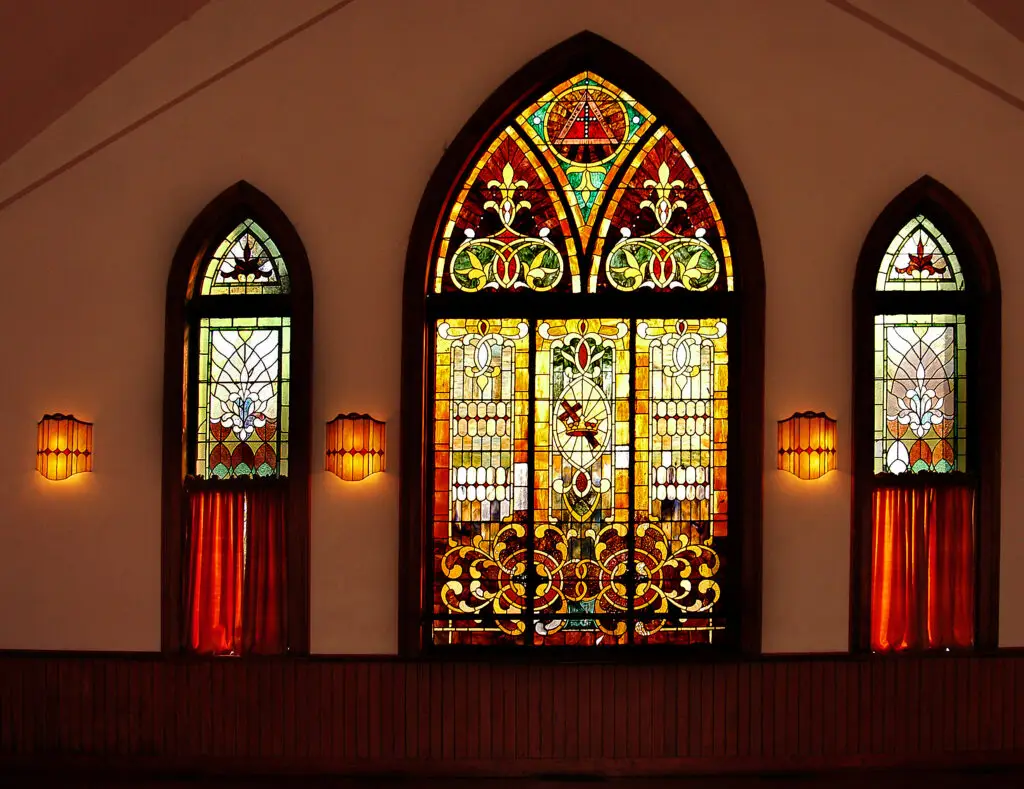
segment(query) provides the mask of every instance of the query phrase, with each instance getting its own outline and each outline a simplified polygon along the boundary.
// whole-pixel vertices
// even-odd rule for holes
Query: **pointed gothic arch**
[[[425,189],[410,236],[403,294],[400,649],[406,656],[434,648],[434,631],[445,630],[448,641],[473,641],[434,624],[452,611],[474,611],[475,601],[458,594],[499,597],[519,583],[510,575],[502,592],[461,583],[480,569],[489,573],[502,561],[484,551],[475,567],[439,567],[455,554],[433,556],[431,514],[447,495],[449,509],[438,522],[451,521],[454,486],[471,487],[455,473],[453,445],[433,446],[434,432],[448,430],[437,384],[434,353],[459,334],[480,333],[482,347],[521,367],[514,401],[524,401],[521,435],[529,460],[494,459],[495,468],[461,469],[488,475],[486,486],[501,486],[502,503],[486,498],[492,524],[467,524],[464,543],[450,542],[454,554],[484,532],[522,521],[535,525],[532,506],[513,496],[546,496],[527,483],[547,461],[536,459],[549,425],[572,427],[594,423],[597,437],[602,414],[574,419],[570,402],[565,420],[547,419],[535,387],[548,386],[535,360],[564,340],[589,348],[576,358],[584,366],[604,341],[632,360],[620,371],[629,393],[583,397],[585,407],[608,395],[632,415],[614,424],[635,441],[618,443],[615,463],[626,479],[615,481],[616,504],[627,519],[620,570],[630,575],[629,605],[598,628],[625,651],[641,644],[695,642],[754,654],[760,651],[761,519],[764,391],[764,270],[754,212],[733,164],[705,121],[672,85],[636,57],[593,33],[583,32],[539,56],[504,83],[471,118],[447,150]],[[719,546],[728,544],[727,598],[715,613],[727,623],[713,637],[651,637],[637,592],[645,578],[637,545],[657,528],[634,525],[648,516],[635,501],[643,486],[632,481],[654,475],[654,463],[641,467],[636,416],[642,382],[635,365],[650,363],[648,331],[692,335],[694,371],[719,365],[717,419],[721,432],[709,439],[703,469],[679,468],[680,486],[689,471],[709,501],[673,544],[700,543],[719,524]],[[583,593],[572,614],[540,615],[547,601],[524,602],[514,622],[491,619],[489,642],[533,644],[532,632],[563,633],[549,653],[573,644],[601,643],[597,635],[566,637],[571,616],[597,622],[602,617],[590,593]],[[558,536],[578,564],[605,548],[602,537]],[[548,549],[530,536],[521,544],[529,566],[522,579],[529,589],[540,575],[534,560]],[[574,472],[578,490],[594,496],[602,475],[590,467]],[[611,335],[638,343],[634,351],[615,346]],[[730,449],[711,459],[714,440],[726,441]],[[665,494],[674,513],[691,506]],[[713,395],[708,394],[706,431],[710,437]],[[579,509],[589,518],[598,506],[588,499]],[[442,588],[433,582],[438,571],[452,581]],[[478,347],[481,369],[491,361]]]
[[[283,652],[305,654],[309,647],[309,536],[313,290],[311,272],[303,242],[285,214],[267,195],[243,180],[218,195],[197,215],[178,244],[169,273],[166,303],[162,481],[162,651],[174,653],[188,649],[187,631],[189,491],[211,485],[236,491],[276,488],[282,495],[284,575]],[[224,356],[223,370],[238,362],[263,385],[238,416],[253,423],[232,425],[229,410],[214,416],[217,397],[213,354]],[[222,334],[249,337],[233,358],[225,345],[217,351],[219,325]],[[257,360],[256,355],[269,350],[269,355]],[[252,409],[263,409],[250,420]]]
[[[884,208],[868,232],[858,260],[854,286],[853,321],[853,466],[854,470],[850,638],[852,650],[929,648],[902,637],[903,629],[898,623],[891,631],[901,633],[890,646],[872,645],[873,496],[881,489],[911,493],[960,486],[973,496],[973,559],[963,571],[974,575],[963,603],[969,614],[958,637],[951,633],[938,638],[931,648],[961,647],[969,640],[974,649],[994,649],[998,643],[1001,399],[1001,297],[999,271],[993,248],[978,218],[956,194],[927,174],[905,189]],[[927,388],[943,399],[921,419],[910,400],[900,403],[900,372],[909,361],[917,360]]]

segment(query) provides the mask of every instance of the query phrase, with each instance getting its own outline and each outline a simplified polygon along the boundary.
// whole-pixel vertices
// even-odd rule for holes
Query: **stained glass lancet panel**
[[[451,210],[440,245],[436,267],[434,291],[476,292],[483,290],[579,290],[577,255],[562,201],[543,166],[515,128],[510,126],[501,133],[476,164]]]
[[[948,241],[931,220],[923,215],[918,215],[907,223],[891,241],[879,269],[876,289],[888,291],[964,291],[964,281],[959,260]]]
[[[229,295],[282,294],[290,292],[290,283],[287,268],[280,251],[271,237],[254,220],[248,219],[239,224],[220,244],[207,265],[202,282],[201,295]]]
[[[717,607],[721,593],[721,551],[727,535],[728,350],[726,321],[713,319],[687,320],[647,319],[638,322],[636,332],[635,458],[634,477],[636,565],[639,581],[636,592],[637,625],[634,640],[638,643],[705,643],[713,640],[713,633],[726,627]]]
[[[632,585],[628,580],[630,542],[629,459],[630,421],[630,334],[627,320],[607,319],[543,320],[537,323],[535,382],[534,500],[535,520],[534,570],[536,574],[534,641],[538,644],[577,645],[610,645],[627,642]]]
[[[966,320],[963,314],[937,314],[933,315],[876,315],[875,320],[875,435],[874,469],[876,473],[932,472],[966,471]]]
[[[611,198],[601,226],[587,288],[592,292],[610,288],[621,291],[634,291],[641,288],[663,291],[678,289],[700,291],[733,289],[732,261],[724,225],[704,179],[689,153],[669,130],[663,127],[658,129],[638,152],[625,172],[621,185]]]
[[[290,391],[290,319],[286,317],[258,318],[203,318],[199,326],[196,475],[204,477],[262,476],[287,476]]]
[[[521,319],[453,320],[439,321],[435,327],[433,486],[434,642],[439,643],[523,643],[526,634],[528,545],[530,506],[528,420],[530,380],[528,324]]]

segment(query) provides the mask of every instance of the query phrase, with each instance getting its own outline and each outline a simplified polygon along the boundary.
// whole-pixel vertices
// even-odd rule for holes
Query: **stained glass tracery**
[[[253,219],[246,219],[233,229],[220,244],[209,261],[202,282],[201,295],[226,295],[277,294],[289,292],[290,286],[288,271],[279,249],[271,237]]]
[[[878,290],[893,291],[929,291],[948,290],[963,291],[964,281],[959,261],[947,239],[930,219],[923,215],[918,215],[904,225],[891,242],[880,266],[876,286]]]
[[[438,243],[433,289],[435,293],[491,290],[580,291],[585,285],[591,293],[609,287],[624,291],[639,289],[732,290],[732,263],[724,226],[705,179],[681,141],[636,99],[592,72],[582,72],[545,93],[502,129],[470,168],[448,212]]]

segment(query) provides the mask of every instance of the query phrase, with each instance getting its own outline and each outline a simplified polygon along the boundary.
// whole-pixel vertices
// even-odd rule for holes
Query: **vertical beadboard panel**
[[[63,655],[50,656],[0,655],[0,757],[78,755],[239,764],[254,758],[280,763],[413,769],[417,761],[451,764],[558,764],[560,769],[619,760],[623,765],[668,764],[730,768],[740,764],[769,765],[806,758],[817,764],[928,759],[957,753],[1024,754],[1024,725],[1017,725],[1024,702],[1024,656],[1009,652],[992,656],[776,659],[745,663],[600,665],[332,660],[176,661],[155,657]]]

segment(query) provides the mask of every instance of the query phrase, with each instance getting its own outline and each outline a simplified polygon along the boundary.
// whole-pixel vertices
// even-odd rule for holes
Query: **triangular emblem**
[[[589,90],[585,90],[562,128],[555,136],[553,142],[558,145],[616,145],[620,142],[609,129],[605,118]]]

